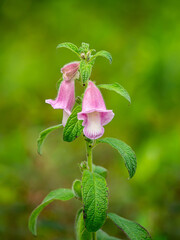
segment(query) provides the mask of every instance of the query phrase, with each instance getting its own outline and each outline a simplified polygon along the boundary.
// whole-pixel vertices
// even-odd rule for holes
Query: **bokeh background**
[[[0,7],[0,147],[0,240],[25,240],[34,239],[27,227],[28,219],[31,212],[51,190],[62,187],[70,188],[74,179],[81,177],[78,164],[85,159],[85,147],[82,137],[71,143],[62,142],[62,130],[54,131],[48,138],[43,147],[43,156],[37,156],[36,140],[41,130],[61,122],[62,110],[54,110],[44,102],[46,98],[56,98],[56,83],[60,76],[60,68],[65,64],[71,61],[78,60],[75,54],[66,49],[55,49],[58,44],[65,41],[70,41],[80,46],[81,42],[89,42],[91,48],[110,51],[113,57],[113,62],[111,66],[106,59],[98,58],[92,73],[92,79],[99,83],[109,83],[118,82],[126,88],[132,97],[132,105],[115,93],[106,90],[102,90],[107,107],[115,112],[115,117],[112,122],[105,127],[105,135],[118,138],[128,143],[136,151],[138,163],[137,172],[133,179],[128,180],[128,175],[122,160],[117,152],[106,145],[99,145],[94,152],[94,162],[105,167],[109,170],[107,179],[110,190],[109,202],[109,210],[127,218],[138,222],[148,229],[154,240],[176,240],[180,238],[180,103],[180,0],[153,0],[149,1],[143,0],[94,0],[88,1],[74,0],[0,0]],[[38,223],[38,240],[55,240],[59,239],[70,240],[74,239],[74,219],[80,204],[76,199],[68,202],[54,202],[41,213]],[[111,222],[107,221],[103,229],[112,235],[127,239]],[[77,84],[77,89],[82,90]]]

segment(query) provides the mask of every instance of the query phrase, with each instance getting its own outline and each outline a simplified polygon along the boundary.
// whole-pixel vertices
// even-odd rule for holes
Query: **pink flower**
[[[92,81],[89,81],[89,83],[84,95],[82,106],[82,110],[78,115],[78,119],[83,121],[82,125],[85,126],[83,130],[84,133],[87,138],[91,139],[95,139],[99,138],[104,134],[104,130],[103,126],[107,124],[113,119],[114,115],[113,111],[111,110],[107,110],[102,96],[100,91]]]
[[[55,109],[63,109],[63,118],[62,122],[63,126],[65,126],[68,118],[70,116],[71,112],[72,109],[75,103],[75,93],[74,80],[70,81],[67,81],[63,80],[59,88],[58,94],[55,100],[49,99],[45,101],[46,103],[51,104],[51,106]]]
[[[67,81],[71,80],[75,80],[75,79],[79,78],[79,71],[78,73],[79,65],[81,63],[77,62],[72,62],[70,63],[65,65],[61,70],[61,71],[63,74],[63,79]]]

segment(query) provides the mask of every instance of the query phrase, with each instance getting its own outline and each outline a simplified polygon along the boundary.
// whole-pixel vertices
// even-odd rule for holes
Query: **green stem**
[[[92,235],[92,240],[97,240],[96,233],[97,232],[93,232]]]
[[[92,173],[92,161],[93,163],[92,158],[92,146],[87,142],[86,142],[87,156],[87,160],[90,172],[91,171]]]
[[[86,142],[87,157],[88,167],[89,165],[89,169],[92,173],[93,160],[92,159],[92,145],[88,142]],[[97,240],[96,233],[97,232],[93,232],[92,235],[92,240]]]

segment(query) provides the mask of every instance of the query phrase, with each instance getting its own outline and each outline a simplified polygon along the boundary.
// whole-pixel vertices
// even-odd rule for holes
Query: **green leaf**
[[[77,214],[75,223],[76,239],[77,240],[91,240],[92,234],[86,230],[84,221],[83,216],[83,211],[84,210],[80,209]]]
[[[91,75],[92,68],[92,64],[87,63],[85,60],[82,60],[80,63],[80,67],[79,67],[82,80],[82,83],[85,84],[88,79],[89,81],[89,79]]]
[[[38,153],[41,154],[41,149],[45,139],[46,139],[47,135],[54,130],[59,128],[64,126],[62,124],[58,124],[60,125],[57,125],[50,127],[46,129],[41,132],[40,133],[38,140],[37,138],[37,143]]]
[[[68,119],[63,132],[63,140],[68,142],[72,142],[73,141],[78,137],[81,135],[83,128],[82,124],[82,120],[78,120],[77,117],[77,112],[78,114],[81,110],[81,106],[78,105],[72,112]]]
[[[105,168],[101,166],[97,166],[93,164],[93,172],[98,174],[105,178],[107,177],[107,169],[105,169]]]
[[[114,91],[122,96],[126,99],[131,103],[131,99],[129,94],[123,86],[122,87],[119,83],[115,83],[113,84],[102,84],[98,85],[98,87]]]
[[[106,183],[105,178],[96,173],[93,173],[87,170],[86,169],[83,173],[82,180],[82,195],[84,207],[84,213],[83,211],[86,229],[90,232],[95,232],[102,227],[106,219],[106,214],[108,206],[108,189]]]
[[[117,226],[118,227],[132,240],[151,240],[151,237],[146,229],[137,223],[134,222],[121,217],[116,214],[112,213],[108,213],[108,216]]]
[[[97,140],[97,143],[107,143],[117,150],[119,150],[118,151],[122,157],[125,163],[125,165],[128,170],[130,178],[132,178],[135,173],[137,165],[136,158],[136,156],[134,152],[131,148],[130,146],[129,146],[124,142],[120,140],[113,138],[107,138],[109,137]]]
[[[77,179],[73,182],[72,189],[72,190],[74,194],[77,198],[82,199],[81,185],[81,181]]]
[[[58,189],[49,193],[42,202],[32,213],[29,219],[29,225],[28,223],[29,229],[34,235],[37,235],[37,231],[36,227],[37,221],[38,216],[43,209],[50,203],[55,200],[59,200],[66,201],[71,199],[75,196],[74,195],[71,189]]]
[[[58,48],[62,48],[63,47],[68,49],[72,51],[78,55],[80,58],[78,47],[74,44],[69,42],[65,42],[60,44],[56,47]]]
[[[97,240],[121,240],[118,238],[110,236],[106,233],[100,229],[100,230],[97,231]]]
[[[87,43],[82,42],[82,48],[83,48],[85,52],[89,51],[89,44]]]
[[[90,59],[92,60],[97,57],[99,56],[107,58],[110,62],[111,64],[112,62],[112,57],[110,53],[104,50],[102,50],[98,52]]]

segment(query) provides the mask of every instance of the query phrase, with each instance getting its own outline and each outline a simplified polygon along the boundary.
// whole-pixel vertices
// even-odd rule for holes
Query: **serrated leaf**
[[[66,201],[71,199],[75,196],[74,195],[71,189],[58,189],[51,192],[47,195],[39,206],[35,209],[34,210],[31,215],[29,219],[29,224],[28,222],[29,230],[35,235],[37,235],[37,228],[36,223],[37,225],[37,219],[41,211],[50,203],[55,200],[57,200]]]
[[[46,139],[47,135],[54,130],[59,128],[64,126],[61,124],[58,125],[56,125],[48,128],[40,132],[39,138],[37,139],[37,143],[38,153],[41,154],[41,149],[45,139]]]
[[[77,214],[75,223],[76,239],[77,240],[91,240],[92,238],[92,234],[86,230],[84,221],[83,216],[83,211],[84,210],[80,209]]]
[[[116,214],[112,213],[108,213],[108,216],[117,226],[118,227],[132,240],[151,240],[151,237],[146,229],[137,223],[126,219],[121,217]]]
[[[97,231],[97,240],[121,240],[119,238],[113,237],[109,235],[105,232],[100,229],[100,230]]]
[[[72,189],[72,190],[74,194],[77,198],[82,199],[81,185],[81,181],[77,179],[73,182]]]
[[[86,169],[83,173],[82,180],[82,195],[84,207],[83,216],[84,214],[85,225],[86,229],[90,232],[95,232],[102,227],[106,219],[106,214],[108,206],[108,189],[106,183],[105,178],[96,173],[93,173],[87,170]]]
[[[105,168],[101,166],[97,166],[93,164],[93,172],[98,174],[105,178],[107,177],[107,169],[105,169]]]
[[[115,83],[111,84],[102,84],[98,85],[98,87],[114,91],[122,96],[126,99],[131,103],[131,99],[129,94],[125,88],[118,83]]]
[[[130,146],[129,146],[124,142],[120,140],[113,138],[107,138],[109,137],[97,140],[97,143],[107,143],[117,150],[119,152],[123,159],[125,163],[125,165],[128,170],[130,178],[132,178],[134,175],[136,170],[137,164],[136,160],[136,156],[134,152],[131,148]]]
[[[79,67],[82,80],[82,83],[85,84],[88,79],[89,81],[89,79],[91,75],[92,68],[92,64],[87,63],[85,60],[82,60],[80,64],[80,67]]]
[[[82,120],[78,120],[77,117],[77,112],[78,114],[81,110],[81,106],[77,106],[72,112],[68,119],[63,132],[63,140],[68,142],[72,142],[73,141],[78,137],[81,135],[83,128],[82,124]]]
[[[104,57],[109,60],[110,63],[112,63],[112,57],[110,53],[104,50],[102,50],[98,52],[90,59],[92,60],[97,57],[99,56]]]
[[[72,51],[78,55],[80,58],[78,47],[74,44],[69,42],[65,42],[60,44],[56,47],[58,48],[62,48],[63,47],[68,49]]]

